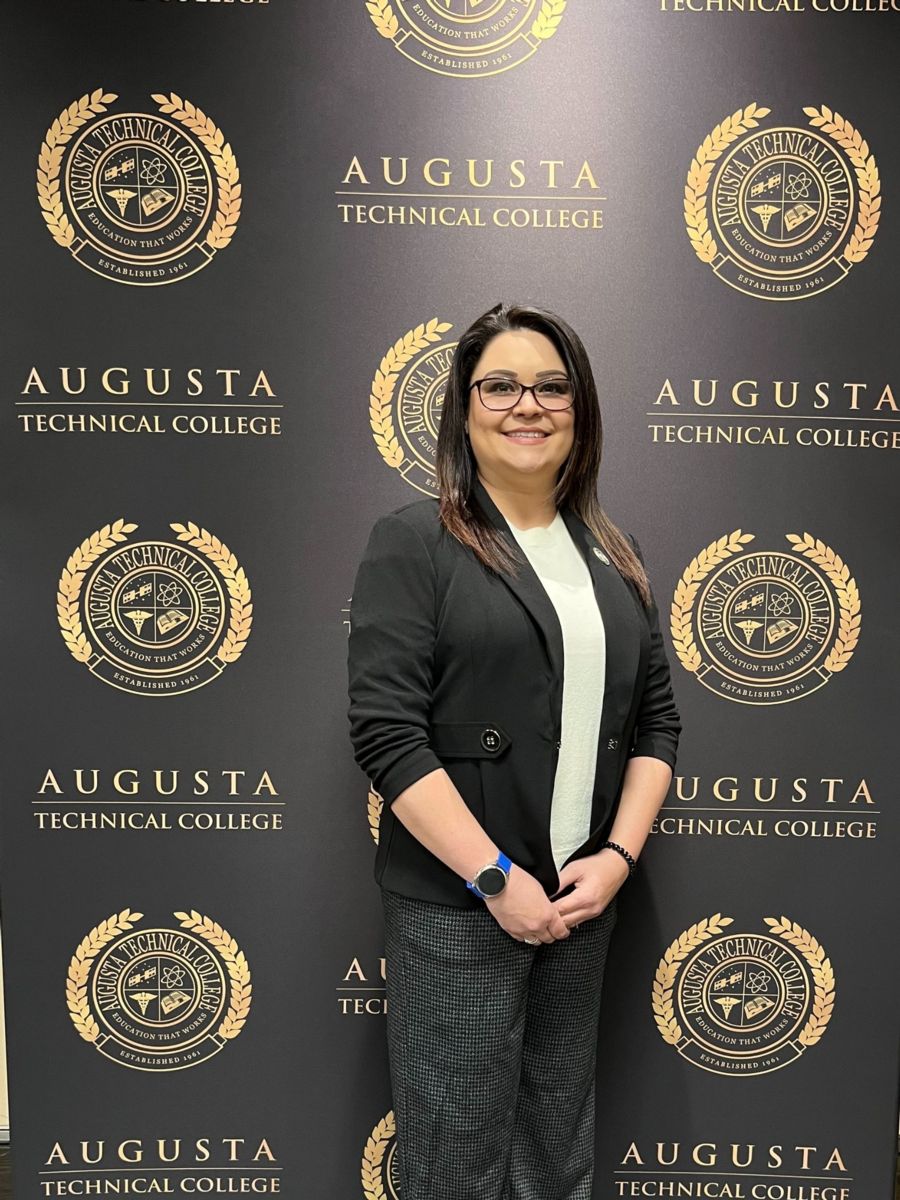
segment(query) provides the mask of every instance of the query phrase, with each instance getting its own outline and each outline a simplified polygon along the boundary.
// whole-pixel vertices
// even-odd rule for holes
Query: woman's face
[[[542,408],[531,391],[526,391],[513,407],[505,411],[490,410],[480,401],[477,388],[470,388],[468,409],[468,434],[479,472],[491,482],[509,483],[527,476],[540,477],[542,486],[550,490],[574,442],[574,408],[554,412]],[[499,333],[485,347],[473,370],[470,382],[494,375],[503,375],[522,384],[534,384],[543,376],[567,376],[565,365],[553,343],[543,334],[529,328]],[[514,437],[514,431],[540,431],[541,437]]]

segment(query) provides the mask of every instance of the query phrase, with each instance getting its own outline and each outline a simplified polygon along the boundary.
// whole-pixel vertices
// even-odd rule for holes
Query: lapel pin
[[[607,556],[596,546],[593,547],[593,552],[604,564],[609,565],[609,560]]]

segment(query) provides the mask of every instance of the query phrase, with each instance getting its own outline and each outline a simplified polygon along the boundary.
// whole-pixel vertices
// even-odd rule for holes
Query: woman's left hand
[[[629,865],[616,851],[606,849],[566,864],[559,872],[561,892],[571,884],[575,884],[573,892],[553,903],[559,913],[570,927],[596,916],[604,911],[629,874]]]

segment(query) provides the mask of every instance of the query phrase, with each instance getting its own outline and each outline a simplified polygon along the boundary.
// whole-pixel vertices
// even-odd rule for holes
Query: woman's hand
[[[560,891],[574,883],[574,889],[569,895],[550,903],[569,927],[573,926],[598,915],[606,908],[629,874],[629,865],[617,851],[604,849],[596,853],[566,864],[560,871]]]
[[[569,936],[569,928],[537,879],[524,869],[512,864],[506,886],[498,896],[486,898],[485,903],[501,927],[513,937],[520,941],[527,938],[547,943]]]

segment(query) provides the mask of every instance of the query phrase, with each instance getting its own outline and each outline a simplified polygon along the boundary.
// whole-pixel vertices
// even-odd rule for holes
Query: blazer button
[[[500,735],[497,730],[491,727],[487,727],[483,731],[480,739],[482,747],[486,750],[493,752],[499,748],[501,741]]]

